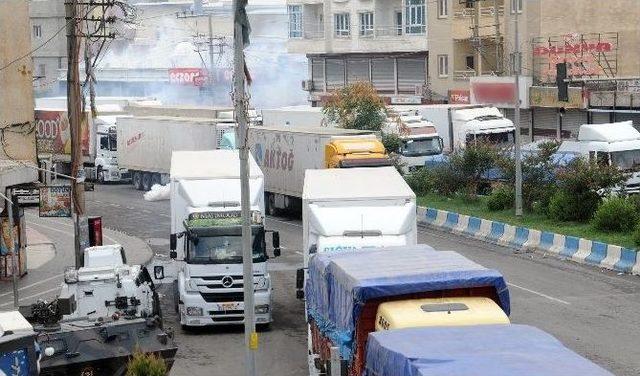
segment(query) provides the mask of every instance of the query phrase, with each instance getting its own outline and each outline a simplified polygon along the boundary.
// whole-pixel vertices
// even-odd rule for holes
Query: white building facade
[[[304,89],[309,92],[309,100],[312,105],[320,105],[331,91],[358,81],[370,82],[389,103],[403,103],[420,104],[428,101],[427,79],[428,75],[427,18],[427,0],[288,0],[288,52],[307,54],[309,77],[302,84]]]
[[[67,55],[65,9],[64,1],[56,0],[29,0],[29,12],[31,31],[31,45],[34,49],[42,45],[42,46],[33,52],[32,57],[34,70],[33,74],[34,78],[34,90],[39,93],[55,88],[59,70],[67,67]]]

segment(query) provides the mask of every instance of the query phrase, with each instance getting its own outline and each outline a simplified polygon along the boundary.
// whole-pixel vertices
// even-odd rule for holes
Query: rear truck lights
[[[255,306],[255,313],[258,314],[265,314],[269,313],[270,309],[269,305],[259,305]]]
[[[189,316],[202,316],[203,314],[203,309],[200,307],[187,307],[186,311],[186,315]]]

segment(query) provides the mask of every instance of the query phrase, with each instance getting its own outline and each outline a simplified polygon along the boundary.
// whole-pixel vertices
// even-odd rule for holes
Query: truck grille
[[[230,276],[196,277],[193,278],[200,278],[207,283],[200,286],[205,286],[212,289],[221,288],[232,288],[234,289],[243,288],[243,275],[232,275]],[[232,285],[226,286],[223,285],[223,279],[226,277],[231,277],[233,281]]]
[[[242,316],[230,316],[232,317],[226,316],[220,316],[218,317],[214,317],[212,318],[214,322],[240,322],[244,320],[244,317]]]
[[[244,297],[243,292],[217,293],[206,293],[200,292],[202,298],[208,303],[236,302],[243,301]]]

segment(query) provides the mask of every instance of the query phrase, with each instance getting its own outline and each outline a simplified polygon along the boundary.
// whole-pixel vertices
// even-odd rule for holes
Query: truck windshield
[[[507,132],[496,133],[474,134],[467,134],[467,145],[471,145],[475,142],[487,143],[495,145],[514,144],[515,142],[515,131],[511,131]]]
[[[408,140],[404,140],[401,147],[400,153],[404,156],[410,157],[419,156],[425,156],[441,154],[442,152],[441,144],[439,138],[435,137],[435,138],[416,139]]]
[[[624,150],[626,151],[611,152],[611,160],[614,165],[623,170],[637,170],[640,165],[640,150]]]
[[[100,149],[104,150],[117,151],[117,138],[116,133],[111,132],[108,134],[99,134],[100,140]]]
[[[191,239],[188,253],[187,262],[197,264],[230,264],[243,262],[242,251],[242,236],[233,234],[235,235],[205,236],[201,236],[195,241]],[[252,235],[253,262],[265,262],[267,258],[264,231],[260,231]]]

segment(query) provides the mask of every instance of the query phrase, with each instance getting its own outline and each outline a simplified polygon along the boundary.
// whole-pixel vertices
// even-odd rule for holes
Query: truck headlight
[[[203,309],[200,307],[187,307],[186,311],[186,315],[189,316],[202,316],[203,314]]]
[[[268,290],[269,288],[270,283],[269,279],[263,276],[259,276],[255,281],[255,289],[258,290]]]
[[[258,305],[256,306],[255,307],[255,313],[258,314],[264,314],[269,313],[269,305]]]
[[[198,287],[196,281],[192,279],[188,279],[185,285],[185,288],[186,292],[198,292]]]

